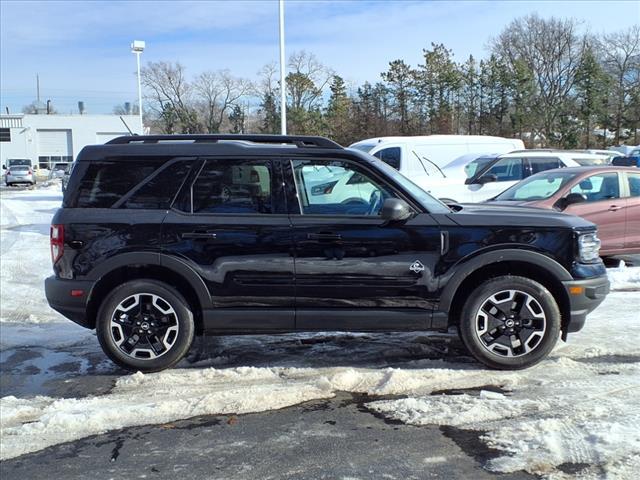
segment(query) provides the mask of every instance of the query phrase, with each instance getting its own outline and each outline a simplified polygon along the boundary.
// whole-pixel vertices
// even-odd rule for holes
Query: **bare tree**
[[[254,89],[252,83],[248,80],[232,76],[228,70],[221,70],[216,72],[205,72],[198,76],[193,85],[194,91],[198,96],[197,104],[207,133],[218,133],[224,120],[231,109],[238,104],[236,103],[250,93]]]
[[[286,81],[287,85],[287,90],[291,100],[291,105],[293,109],[303,109],[308,111],[316,107],[321,98],[322,93],[332,79],[335,72],[318,61],[314,54],[303,51],[292,53],[289,59],[288,65],[290,72],[287,77]]]
[[[578,21],[574,19],[541,18],[536,13],[514,20],[492,43],[492,51],[500,57],[514,71],[518,62],[524,63],[532,74],[536,87],[536,102],[539,120],[547,140],[554,138],[556,127],[561,114],[567,114],[568,103],[576,78],[576,72],[580,65],[585,42],[584,36],[578,34]]]
[[[150,101],[149,107],[160,117],[163,130],[167,133],[197,133],[202,131],[194,105],[193,96],[193,87],[187,80],[185,76],[185,69],[180,63],[156,62],[149,62],[146,67],[142,69],[141,75],[143,84],[149,93],[147,97]]]
[[[640,87],[640,25],[634,25],[627,30],[603,36],[599,44],[600,53],[603,59],[604,68],[614,80],[614,116],[615,142],[619,144],[626,112],[634,95]],[[637,118],[632,118],[629,123],[633,125],[637,124]]]

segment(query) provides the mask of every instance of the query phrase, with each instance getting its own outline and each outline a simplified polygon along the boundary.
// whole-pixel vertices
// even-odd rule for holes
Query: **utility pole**
[[[279,0],[279,28],[280,50],[280,73],[281,107],[281,135],[287,135],[286,104],[286,95],[285,72],[285,42],[284,33],[285,35],[284,26],[284,0]]]

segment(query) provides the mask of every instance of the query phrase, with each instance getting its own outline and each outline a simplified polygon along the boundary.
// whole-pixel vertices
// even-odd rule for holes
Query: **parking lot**
[[[328,333],[198,339],[188,358],[175,369],[155,374],[130,374],[114,366],[103,354],[93,333],[73,324],[48,308],[41,284],[51,270],[48,240],[49,220],[62,199],[58,183],[33,189],[3,188],[1,206],[1,272],[0,374],[3,478],[84,478],[89,467],[99,478],[147,478],[170,473],[186,478],[409,478],[448,477],[469,478],[549,476],[556,478],[630,478],[640,467],[640,410],[636,404],[640,388],[640,315],[637,308],[640,268],[630,266],[609,269],[615,291],[589,319],[586,328],[558,345],[550,357],[537,366],[523,371],[501,372],[484,369],[467,354],[455,334],[362,334]]]

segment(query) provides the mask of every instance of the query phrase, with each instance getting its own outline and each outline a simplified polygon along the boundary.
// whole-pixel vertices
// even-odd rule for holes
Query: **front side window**
[[[578,184],[571,188],[570,193],[576,193],[584,195],[586,197],[586,201],[593,202],[616,198],[620,198],[620,191],[617,173],[604,173],[602,174],[593,175],[582,180]]]
[[[272,171],[270,162],[265,160],[254,160],[233,161],[222,159],[208,159],[192,185],[177,202],[177,208],[183,211],[195,213],[222,214],[269,214],[275,211],[271,192],[272,178]]]
[[[495,163],[495,164],[482,174],[482,176],[491,175],[495,175],[498,182],[505,181],[518,181],[523,178],[522,159],[518,158],[504,158]]]
[[[305,214],[328,215],[354,215],[379,216],[384,200],[394,196],[390,188],[373,178],[365,171],[359,167],[348,162],[340,161],[334,161],[292,160],[292,165],[301,212]]]
[[[379,151],[373,155],[378,158],[397,170],[401,169],[400,168],[401,154],[401,147],[391,147],[390,148],[386,148]]]

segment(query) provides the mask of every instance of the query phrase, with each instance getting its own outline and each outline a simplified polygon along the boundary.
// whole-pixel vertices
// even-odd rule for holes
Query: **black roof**
[[[85,147],[78,156],[78,161],[97,160],[109,157],[150,157],[228,155],[232,156],[245,155],[269,155],[286,153],[294,156],[303,153],[337,153],[346,151],[342,146],[324,137],[312,136],[254,135],[234,134],[228,134],[206,135],[196,134],[192,135],[176,135],[126,136],[115,138],[103,145],[94,145]]]

